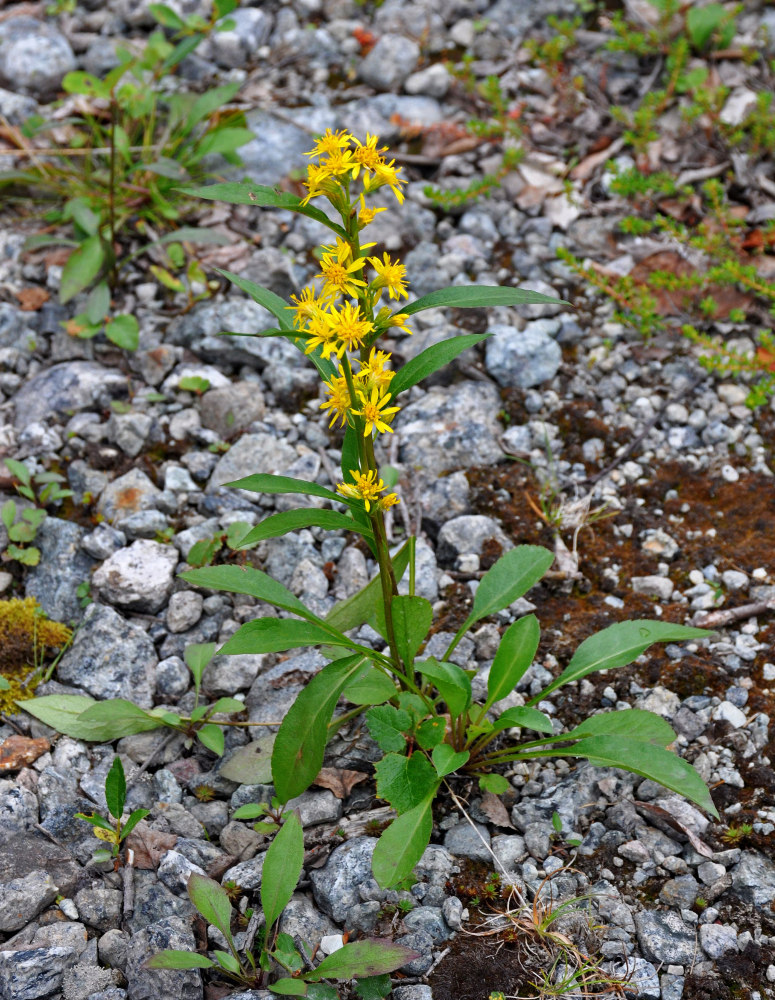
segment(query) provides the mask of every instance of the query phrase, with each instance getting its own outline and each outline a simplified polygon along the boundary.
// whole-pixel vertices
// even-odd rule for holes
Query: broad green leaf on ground
[[[632,620],[615,624],[589,637],[579,646],[565,670],[542,692],[528,703],[537,702],[567,682],[579,680],[594,672],[628,665],[649,648],[654,642],[677,642],[693,639],[705,639],[711,634],[706,630],[680,625],[665,621],[649,620]]]
[[[394,681],[379,669],[373,668],[362,677],[351,684],[344,690],[343,694],[346,699],[356,705],[380,705],[396,695],[397,689]]]
[[[252,205],[263,207],[271,207],[290,210],[314,219],[344,238],[348,235],[341,226],[331,221],[321,210],[309,205],[301,205],[301,199],[292,194],[261,185],[228,182],[208,185],[200,187],[188,187],[180,189],[185,195],[235,204]],[[545,299],[541,301],[557,301]]]
[[[159,717],[153,716],[133,703],[123,699],[111,699],[94,703],[85,709],[78,717],[77,722],[84,734],[81,738],[96,741],[108,741],[159,728],[164,724]]]
[[[416,953],[407,947],[396,943],[388,939],[372,939],[349,942],[324,958],[313,972],[305,974],[305,979],[314,979],[327,978],[345,980],[353,978],[379,975],[395,971],[410,962]]]
[[[329,663],[307,683],[284,718],[276,736],[272,759],[272,772],[276,793],[281,802],[285,802],[306,790],[317,776],[321,768],[328,736],[328,726],[339,698],[345,687],[370,668],[369,662],[363,655],[354,655]]]
[[[193,872],[189,877],[187,890],[190,898],[195,907],[208,923],[218,928],[228,940],[231,936],[230,926],[232,913],[232,909],[228,894],[216,881]]]
[[[502,286],[469,285],[450,287],[433,292],[401,308],[400,313],[411,315],[422,310],[439,307],[470,308],[520,305],[525,304],[567,304],[562,300],[529,290]]]
[[[412,721],[409,713],[389,705],[384,705],[370,709],[366,714],[366,723],[370,734],[383,752],[399,752],[403,750],[406,744],[406,733],[410,730]]]
[[[585,758],[597,766],[619,767],[652,780],[686,797],[718,819],[718,814],[708,789],[697,771],[677,755],[651,743],[644,743],[621,736],[607,736],[600,735],[581,740],[570,748],[564,748],[559,752],[563,755]]]
[[[99,233],[86,238],[69,257],[62,270],[60,285],[60,300],[63,305],[89,285],[96,279],[105,262],[105,248]]]
[[[271,984],[268,987],[271,992],[279,995],[292,996],[307,996],[308,992],[308,987],[306,982],[300,979],[288,978],[282,978]]]
[[[529,615],[514,622],[505,632],[502,638],[488,676],[488,696],[485,707],[486,709],[512,692],[531,665],[536,654],[540,637],[540,628],[536,615]]]
[[[200,743],[218,756],[222,756],[225,748],[225,739],[223,731],[220,727],[211,723],[203,726],[197,730],[196,734]]]
[[[139,347],[139,323],[133,315],[127,314],[120,314],[108,321],[105,326],[105,334],[107,339],[123,350],[134,351]]]
[[[490,334],[470,334],[453,337],[431,346],[422,351],[398,370],[389,385],[390,394],[394,397],[415,385],[436,371],[444,367],[464,351],[486,339]]]
[[[158,953],[150,958],[145,964],[146,969],[203,969],[216,968],[215,963],[203,955],[188,951],[176,950],[167,950]]]
[[[296,478],[269,474],[253,474],[239,480],[224,484],[232,488],[239,488],[250,492],[270,494],[298,494],[314,496],[343,503],[347,502],[346,498],[316,483]]]
[[[378,574],[360,591],[351,597],[336,604],[326,617],[326,623],[343,632],[375,620],[374,610],[381,595],[381,582]],[[410,553],[409,544],[405,543],[392,559],[396,580],[400,581],[409,562]]]
[[[415,866],[420,860],[430,840],[433,825],[432,806],[435,789],[425,800],[393,821],[381,836],[375,848],[372,860],[372,870],[377,883],[384,889],[390,888],[410,876]]]
[[[48,695],[25,700],[17,700],[15,704],[45,724],[65,735],[78,739],[87,738],[88,726],[78,723],[79,715],[96,702],[90,697],[83,695]]]
[[[418,726],[414,735],[419,746],[423,749],[430,750],[439,745],[443,740],[446,733],[446,727],[447,721],[445,717],[441,716],[437,716],[426,719]]]
[[[271,755],[275,737],[275,733],[269,733],[248,744],[237,749],[225,764],[220,767],[219,773],[228,780],[250,785],[271,783]]]
[[[472,695],[471,680],[462,668],[448,661],[440,661],[432,656],[415,664],[415,669],[425,677],[431,680],[446,703],[451,714],[455,717],[462,715],[471,705]]]
[[[121,759],[117,755],[114,759],[105,781],[105,794],[107,807],[110,815],[117,819],[121,818],[123,814],[126,796],[126,781]]]
[[[593,715],[569,732],[562,734],[561,739],[576,739],[594,735],[612,735],[625,736],[643,743],[652,743],[657,746],[666,747],[675,739],[675,732],[666,720],[653,712],[637,709],[628,709],[621,711],[614,711]]]
[[[202,676],[205,669],[215,654],[216,647],[216,643],[191,643],[186,646],[184,650],[184,659],[192,674],[194,681],[197,692],[201,685]]]
[[[551,720],[547,715],[533,708],[517,706],[505,711],[493,724],[492,732],[497,732],[507,728],[520,727],[543,733],[553,734],[553,728]],[[563,739],[570,738],[564,734]]]
[[[254,654],[286,651],[290,649],[317,645],[323,643],[348,647],[352,647],[352,641],[343,636],[339,637],[317,623],[295,619],[261,618],[246,622],[238,630],[219,651],[219,654]]]
[[[434,793],[439,783],[439,778],[434,768],[423,753],[416,752],[409,756],[397,753],[387,753],[375,766],[378,797],[386,800],[400,814],[406,812],[425,800],[428,795]]]
[[[504,553],[492,567],[485,573],[476,591],[472,612],[466,624],[465,629],[475,622],[507,607],[530,590],[544,575],[554,560],[554,554],[543,547],[527,545],[521,545]]]
[[[280,608],[295,613],[308,620],[319,620],[295,595],[280,583],[262,571],[251,567],[231,565],[226,565],[190,570],[180,574],[181,578],[199,587],[249,595]]]
[[[419,596],[394,596],[391,601],[391,607],[394,631],[398,652],[407,669],[411,671],[415,656],[427,635],[433,621],[433,610],[429,601]]]
[[[351,517],[338,511],[322,510],[318,508],[300,508],[293,510],[280,512],[268,517],[245,534],[233,548],[237,549],[254,545],[258,542],[269,538],[278,537],[293,531],[314,526],[330,530],[343,530],[373,536],[373,532],[370,525],[365,527],[358,523]]]
[[[500,795],[510,790],[511,786],[509,781],[503,775],[494,773],[484,774],[479,776],[479,785],[482,790],[496,795]]]
[[[354,990],[357,996],[362,1000],[383,1000],[391,993],[391,983],[390,978],[386,973],[385,975],[364,977],[357,979],[354,984]]]
[[[471,754],[467,751],[456,752],[449,744],[443,743],[439,743],[432,751],[432,761],[437,774],[441,778],[456,771],[468,761]]]
[[[261,893],[261,901],[266,923],[267,932],[278,919],[289,902],[299,880],[303,866],[304,852],[304,841],[302,828],[295,813],[290,812],[266,853],[262,870]]]

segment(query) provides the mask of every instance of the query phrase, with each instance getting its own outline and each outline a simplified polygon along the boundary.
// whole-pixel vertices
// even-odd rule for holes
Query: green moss
[[[0,690],[0,712],[15,712],[15,699],[30,696],[41,676],[41,668],[54,652],[66,646],[72,638],[72,631],[64,625],[49,620],[35,599],[31,598],[0,601],[0,674],[6,681],[8,686]]]

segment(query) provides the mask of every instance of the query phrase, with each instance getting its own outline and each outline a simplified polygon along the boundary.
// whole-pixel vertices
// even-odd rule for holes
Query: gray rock
[[[98,953],[100,961],[105,965],[123,971],[126,966],[126,959],[128,939],[127,935],[119,930],[113,929],[102,934],[98,943]]]
[[[126,972],[128,998],[132,1000],[156,1000],[160,997],[184,997],[188,1000],[201,1000],[203,994],[200,970],[152,970],[145,967],[147,959],[158,952],[169,949],[191,951],[196,951],[196,942],[189,925],[177,916],[169,916],[135,932],[128,945]]]
[[[167,850],[160,861],[157,873],[159,880],[172,892],[179,896],[186,893],[188,882],[191,874],[205,875],[203,869],[190,861],[181,854],[174,850]]]
[[[25,595],[35,597],[48,616],[55,621],[70,622],[79,620],[83,613],[77,593],[78,586],[88,579],[94,563],[90,557],[79,549],[86,530],[76,524],[58,518],[46,517],[36,533],[35,544],[42,554],[38,566],[29,569],[25,587]]]
[[[103,561],[125,545],[127,540],[124,533],[103,522],[97,525],[92,532],[82,536],[80,544],[82,549],[95,560]]]
[[[379,919],[383,904],[377,901],[367,901],[350,907],[345,923],[346,928],[350,931],[354,930],[367,935],[373,934]]]
[[[68,41],[53,23],[42,22],[34,18],[23,16],[18,16],[0,24],[0,79],[17,91],[41,98],[50,98],[54,96],[65,74],[76,68],[76,60]]]
[[[678,914],[672,911],[645,911],[635,915],[635,922],[638,940],[643,955],[650,961],[658,963],[692,965],[696,956],[696,944],[694,931],[687,926]]]
[[[363,901],[359,892],[360,885],[372,879],[371,862],[377,839],[370,837],[357,837],[348,841],[334,849],[324,867],[310,871],[310,879],[312,883],[315,901],[322,911],[330,916],[338,923],[343,923],[346,919],[349,908]]]
[[[363,60],[358,71],[360,78],[368,84],[378,90],[390,90],[400,86],[409,74],[413,72],[419,60],[420,49],[417,43],[403,35],[387,33],[381,36],[374,47]]]
[[[701,924],[699,930],[700,942],[703,949],[710,959],[716,960],[731,952],[735,953],[738,951],[737,932],[733,927],[714,923]]]
[[[127,548],[119,550],[106,560],[93,575],[93,584],[105,600],[119,607],[142,612],[151,613],[158,611],[168,600],[174,581],[174,572],[178,562],[178,554],[174,547],[141,538]]]
[[[654,965],[639,957],[630,958],[625,962],[619,961],[604,963],[602,967],[604,971],[615,977],[619,977],[627,981],[627,989],[640,1000],[660,1000],[664,995],[661,991],[659,977]]]
[[[421,976],[429,969],[433,961],[433,940],[430,935],[422,931],[415,931],[396,939],[396,943],[403,945],[417,952],[417,958],[411,960],[402,967],[401,971],[408,975],[415,976]]]
[[[432,990],[430,986],[419,984],[416,985],[404,986],[396,987],[392,993],[394,1000],[433,1000]]]
[[[445,899],[442,905],[441,909],[444,920],[451,931],[456,931],[462,929],[463,915],[463,906],[461,900],[454,896],[450,896]]]
[[[492,862],[492,857],[488,848],[490,843],[490,835],[487,827],[479,823],[475,824],[476,830],[468,822],[463,821],[448,830],[444,838],[444,847],[453,855],[487,863]]]
[[[439,522],[445,522],[450,519],[470,512],[470,488],[464,472],[456,472],[447,476],[443,476],[435,481],[428,484],[421,494],[419,500],[424,515]]]
[[[119,995],[126,995],[125,991],[116,987],[116,981],[122,977],[113,970],[101,968],[90,962],[80,962],[65,971],[62,984],[64,1000],[91,1000],[108,990],[108,997],[112,991],[117,990]]]
[[[435,63],[425,69],[411,74],[404,82],[404,89],[409,94],[420,94],[439,99],[445,96],[452,82],[452,78],[445,66],[441,63]]]
[[[266,654],[234,654],[214,657],[206,667],[203,677],[203,687],[210,694],[220,696],[232,695],[236,692],[249,689],[262,669],[266,658]]]
[[[228,869],[224,875],[223,881],[232,880],[245,890],[255,890],[260,888],[261,884],[263,866],[267,852],[263,852]]]
[[[207,489],[211,491],[218,487],[256,473],[284,474],[287,469],[297,458],[296,450],[289,444],[268,433],[244,434],[218,462],[210,478]],[[249,499],[254,499],[255,495],[251,494]]]
[[[553,321],[540,320],[527,325],[521,332],[515,327],[502,324],[493,325],[489,330],[492,335],[486,342],[486,364],[488,372],[504,387],[512,386],[524,389],[549,381],[557,372],[562,359],[561,348],[542,326]]]
[[[694,904],[695,900],[699,893],[699,883],[692,875],[687,874],[669,880],[665,883],[660,891],[660,899],[664,902],[679,909],[690,909]]]
[[[552,823],[545,821],[539,821],[528,824],[524,830],[524,840],[525,846],[530,856],[539,861],[543,861],[550,854],[553,830]]]
[[[272,16],[265,11],[254,8],[237,8],[228,18],[234,22],[234,27],[227,31],[212,32],[208,40],[208,55],[219,65],[228,69],[241,68],[255,60],[257,51],[268,39],[272,29]]]
[[[325,936],[337,933],[337,928],[328,917],[321,913],[306,895],[299,893],[295,893],[286,907],[280,919],[278,927],[279,932],[300,937],[302,941],[314,946]],[[362,904],[367,906],[372,904]]]
[[[2,807],[4,796],[0,790],[0,859],[0,883],[6,884],[16,880],[22,880],[31,873],[44,871],[50,875],[60,894],[68,895],[74,891],[81,868],[67,849],[56,844],[34,831],[24,833],[14,832],[8,819],[14,820]],[[37,822],[37,803],[35,803],[34,822]],[[31,793],[20,786],[15,791]],[[10,784],[10,782],[0,782],[0,786]]]
[[[441,909],[433,906],[419,906],[404,915],[403,921],[406,928],[410,931],[421,931],[427,934],[437,944],[450,938],[450,929],[445,920]]]
[[[114,480],[106,486],[98,501],[97,512],[108,521],[119,520],[139,511],[155,508],[157,499],[162,493],[143,472],[137,469],[132,470]]]
[[[743,711],[728,700],[723,700],[711,713],[713,719],[729,722],[733,728],[739,729],[747,724],[747,718]]]
[[[308,790],[295,798],[289,800],[288,807],[299,811],[300,820],[304,828],[326,822],[334,822],[342,816],[343,812],[342,801],[329,790]]]
[[[241,148],[240,155],[244,165],[242,173],[265,185],[277,184],[294,169],[306,170],[307,161],[304,155],[310,148],[310,134],[303,126],[310,128],[314,134],[322,134],[328,128],[337,128],[338,118],[334,110],[324,106],[317,108],[284,108],[282,120],[263,110],[251,110],[246,117],[248,126],[258,138]],[[260,329],[267,329],[275,325],[271,319]],[[242,329],[235,325],[224,329]]]
[[[123,898],[123,893],[119,890],[97,885],[93,887],[81,889],[74,898],[80,919],[88,925],[95,928],[103,933],[119,927],[121,917]]]
[[[154,646],[147,634],[137,626],[126,621],[113,609],[94,602],[87,608],[80,628],[76,634],[72,645],[62,658],[58,667],[58,676],[61,682],[74,684],[98,698],[125,698],[144,708],[150,708],[153,704],[154,678],[153,672],[157,661]]]
[[[188,897],[174,895],[169,889],[157,880],[155,871],[135,871],[135,910],[129,921],[129,929],[135,934],[169,917],[177,918],[182,922],[190,922],[196,912]],[[145,959],[150,956],[150,952],[146,951]]]
[[[143,510],[117,519],[115,523],[130,541],[141,539],[153,539],[168,530],[168,519],[160,510]]]
[[[221,440],[226,440],[247,429],[253,422],[262,418],[265,411],[264,399],[260,389],[254,382],[234,382],[228,388],[212,389],[202,395],[199,405],[202,425],[214,431]]]
[[[219,833],[219,842],[222,848],[231,855],[242,860],[247,860],[255,854],[262,841],[262,836],[242,823],[231,821]]]
[[[108,422],[107,430],[108,440],[114,443],[128,456],[135,457],[143,450],[146,440],[153,424],[153,418],[147,413],[130,412],[123,414],[112,413]]]
[[[579,819],[589,807],[589,803],[599,799],[598,781],[606,777],[610,777],[610,771],[581,764],[570,775],[545,789],[543,794],[537,797],[523,797],[522,801],[512,809],[511,820],[520,832],[524,832],[530,823],[539,822],[551,822],[553,813],[558,812],[565,830],[579,830]]]
[[[17,930],[23,927],[36,917],[39,913],[55,899],[58,894],[58,888],[49,874],[44,871],[39,870],[31,872],[23,877],[0,883],[0,932],[8,932]]]
[[[752,903],[758,907],[768,907],[775,897],[775,864],[763,855],[755,851],[745,853],[732,872],[732,885],[735,891],[744,901]]]
[[[166,614],[166,621],[168,629],[175,633],[183,632],[195,625],[201,617],[203,606],[203,596],[195,591],[184,590],[173,593],[170,598]]]
[[[8,90],[0,89],[0,114],[13,125],[21,125],[29,118],[38,112],[38,105],[36,101],[29,97],[14,93]]]
[[[191,675],[185,662],[179,656],[171,656],[159,661],[156,668],[156,685],[158,694],[164,698],[175,698],[185,693],[188,689],[191,682]]]
[[[71,948],[63,947],[38,948],[14,951],[0,951],[0,995],[9,1000],[36,1000],[43,997],[49,997],[61,988],[64,972],[78,960],[78,952]]]
[[[88,361],[74,361],[55,365],[44,369],[28,381],[14,397],[15,425],[19,430],[34,422],[43,422],[51,418],[70,417],[72,413],[96,407],[103,408],[109,406],[112,399],[125,397],[127,390],[126,377],[118,371]]]
[[[495,541],[503,551],[513,548],[513,544],[504,533],[498,522],[492,518],[480,515],[462,515],[446,522],[439,532],[437,546],[438,558],[442,563],[452,561],[458,556],[472,553],[481,556],[485,543]]]
[[[669,577],[653,575],[648,576],[636,576],[631,579],[631,585],[634,593],[637,593],[656,597],[663,601],[669,600],[675,587]]]

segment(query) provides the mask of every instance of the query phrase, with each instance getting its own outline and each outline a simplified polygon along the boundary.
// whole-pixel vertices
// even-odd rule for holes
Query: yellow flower
[[[399,497],[395,494],[392,493],[380,498],[378,502],[378,507],[382,510],[386,510],[400,502]]]
[[[326,160],[320,162],[320,167],[331,177],[339,177],[351,172],[354,166],[352,150],[347,149],[336,149],[329,154]]]
[[[361,316],[357,304],[345,303],[338,311],[332,308],[325,318],[335,338],[340,342],[337,348],[337,354],[340,358],[345,350],[351,351],[362,346],[364,338],[373,330],[373,324]]]
[[[363,417],[365,423],[364,434],[365,438],[370,435],[375,428],[379,432],[393,432],[387,422],[400,409],[397,405],[392,407],[388,405],[391,401],[391,395],[387,393],[380,397],[378,388],[374,386],[369,397],[358,390],[359,399],[361,404],[360,409],[353,409],[353,412]]]
[[[361,167],[367,170],[374,170],[377,165],[384,162],[380,154],[387,151],[387,146],[377,149],[376,144],[379,137],[368,134],[364,145],[355,138],[356,147],[353,152],[353,157],[355,164],[352,175],[356,180]]]
[[[384,186],[390,187],[399,203],[403,203],[404,195],[399,186],[406,183],[405,179],[398,177],[402,169],[393,167],[394,161],[387,162],[381,161],[373,167],[373,174],[364,176],[363,181],[364,192],[368,193]]]
[[[366,511],[370,511],[372,501],[378,498],[379,493],[385,488],[382,479],[376,479],[377,473],[373,470],[368,470],[365,474],[355,470],[350,470],[354,483],[341,483],[337,485],[337,491],[348,498],[363,500]]]
[[[414,332],[406,326],[406,323],[409,318],[409,314],[395,313],[388,318],[387,327],[396,327],[411,335]]]
[[[307,156],[320,156],[325,155],[329,156],[340,150],[347,149],[355,141],[353,136],[343,130],[339,132],[332,132],[330,128],[317,140],[315,145],[311,151],[305,154]]]
[[[383,253],[383,258],[381,262],[378,257],[368,257],[369,262],[378,275],[374,282],[374,286],[378,288],[387,287],[391,299],[398,299],[402,297],[408,297],[405,284],[406,267],[398,262],[393,262],[387,253]]]
[[[314,289],[309,286],[303,289],[300,296],[290,295],[291,300],[297,305],[292,310],[294,314],[294,328],[303,329],[307,323],[320,317],[326,310],[327,304],[323,298],[316,298]]]
[[[320,165],[310,164],[307,169],[307,178],[306,185],[308,192],[302,201],[304,206],[313,198],[323,195],[333,195],[339,186],[338,181],[332,180],[330,172],[325,167]]]
[[[311,319],[306,330],[307,340],[305,347],[305,354],[310,354],[320,345],[321,353],[324,358],[329,358],[332,353],[342,354],[335,330],[330,325],[327,314],[323,313]]]
[[[356,378],[363,380],[369,389],[376,387],[381,390],[387,388],[395,374],[394,371],[385,367],[392,355],[372,348],[367,362],[362,362],[362,366]]]
[[[364,258],[358,258],[347,263],[352,254],[350,244],[338,238],[336,247],[323,247],[324,252],[321,259],[321,272],[315,276],[324,279],[323,296],[330,296],[344,295],[357,297],[359,287],[366,287],[366,282],[359,278],[353,276],[353,272],[360,272],[364,265]]]
[[[320,404],[320,408],[331,410],[331,418],[329,427],[333,426],[337,419],[341,419],[342,427],[346,424],[351,402],[346,379],[342,374],[325,383],[329,396],[327,400]],[[340,365],[339,372],[343,371]]]
[[[362,206],[358,214],[358,222],[362,228],[370,224],[378,213],[387,210],[383,207],[365,207],[363,197],[361,197],[361,202]]]

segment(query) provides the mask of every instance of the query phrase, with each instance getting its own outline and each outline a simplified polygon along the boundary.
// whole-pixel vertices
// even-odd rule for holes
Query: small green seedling
[[[0,517],[8,535],[9,543],[2,555],[3,560],[8,561],[14,560],[23,565],[30,566],[38,565],[40,558],[40,550],[34,546],[30,544],[34,539],[38,528],[46,516],[46,511],[38,508],[21,510],[20,520],[16,520],[17,506],[14,500],[7,500],[0,510]]]
[[[83,819],[94,827],[95,836],[111,845],[110,849],[99,849],[94,852],[92,860],[97,864],[113,859],[118,859],[121,843],[141,820],[148,815],[149,810],[141,808],[133,811],[125,823],[122,823],[126,798],[126,780],[120,757],[116,756],[105,780],[105,796],[109,814],[114,819],[113,823],[96,812],[90,816],[82,813],[75,814],[77,818]]]
[[[267,988],[281,995],[304,996],[317,1000],[337,1000],[340,994],[327,980],[359,980],[358,996],[386,996],[390,988],[388,974],[412,960],[417,954],[404,946],[383,940],[362,940],[347,944],[326,957],[316,967],[311,960],[312,950],[286,933],[278,933],[277,924],[297,885],[303,869],[304,853],[303,829],[296,814],[291,812],[286,815],[264,859],[260,892],[264,927],[257,946],[239,950],[231,930],[233,914],[228,889],[201,875],[191,874],[188,885],[189,897],[200,914],[224,936],[229,950],[214,949],[212,957],[181,950],[165,950],[153,956],[145,965],[151,969],[208,969],[227,980],[249,988]]]
[[[182,376],[179,381],[178,386],[180,390],[185,391],[192,392],[200,396],[211,387],[210,381],[206,378],[198,376]]]

